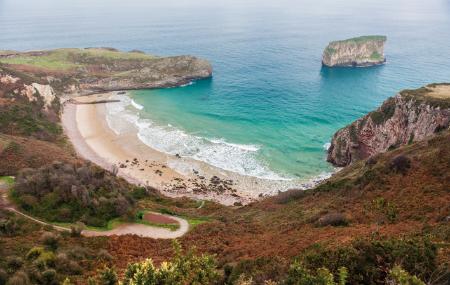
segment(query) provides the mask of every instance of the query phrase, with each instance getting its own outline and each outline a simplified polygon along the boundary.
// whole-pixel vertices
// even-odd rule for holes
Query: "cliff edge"
[[[376,35],[372,36],[364,36],[338,41],[330,42],[324,51],[322,61],[323,65],[331,67],[364,67],[382,64],[386,61],[384,53],[384,45],[387,39],[386,36],[381,36]]]
[[[381,152],[417,141],[420,141],[450,127],[450,83],[442,83],[440,84],[432,84],[413,90],[403,90],[394,97],[389,98],[376,110],[350,124],[336,132],[333,137],[328,152],[327,160],[337,166],[345,166],[359,160],[364,159]]]

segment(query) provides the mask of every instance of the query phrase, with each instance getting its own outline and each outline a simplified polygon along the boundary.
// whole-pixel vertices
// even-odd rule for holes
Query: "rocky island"
[[[430,137],[441,131],[448,129],[450,125],[450,84],[446,83],[432,84],[414,90],[403,90],[394,97],[387,99],[379,108],[336,132],[332,139],[327,160],[337,166],[345,166],[359,160],[365,159],[373,155]]]
[[[330,42],[324,51],[322,61],[323,65],[330,67],[364,67],[382,64],[386,61],[384,53],[384,45],[387,39],[386,36],[373,35],[371,36],[364,36],[343,40]]]

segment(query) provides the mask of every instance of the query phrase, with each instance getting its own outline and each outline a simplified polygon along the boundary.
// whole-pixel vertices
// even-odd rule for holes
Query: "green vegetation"
[[[2,115],[0,117],[0,132],[13,135],[21,135],[30,136],[44,140],[53,141],[60,137],[62,133],[62,129],[60,125],[54,121],[50,120],[48,116],[41,111],[43,108],[43,104],[42,98],[38,96],[36,101],[30,102],[22,96],[14,95],[10,95],[15,97],[14,103],[9,105],[0,105],[0,111]]]
[[[89,226],[104,227],[111,223],[114,218],[129,216],[134,216],[133,211],[134,200],[131,195],[133,187],[121,178],[117,178],[114,173],[110,173],[94,165],[88,164],[77,167],[73,165],[55,162],[50,166],[37,169],[25,169],[18,174],[12,197],[22,209],[49,222],[65,222],[72,223],[80,221]]]
[[[379,61],[383,60],[383,58],[381,54],[376,51],[375,51],[371,54],[370,58],[371,60],[375,60]]]
[[[195,255],[193,251],[189,251],[184,255],[179,244],[174,241],[175,257],[171,260],[167,262],[163,262],[160,267],[156,267],[151,259],[147,259],[142,262],[129,264],[125,272],[123,280],[121,280],[121,284],[128,285],[136,285],[155,284],[166,285],[189,284],[214,284],[219,279],[219,275],[216,269],[216,263],[213,257],[209,255]],[[97,277],[97,280],[91,279],[89,284],[108,284],[115,285],[118,281],[117,274],[110,268],[104,268]]]
[[[337,274],[342,266],[347,267],[349,275],[348,282],[351,284],[383,284],[387,277],[387,273],[383,268],[393,268],[397,265],[401,265],[405,270],[417,276],[422,279],[427,280],[437,269],[437,247],[427,238],[419,238],[386,239],[382,237],[365,240],[356,240],[351,245],[337,248],[328,248],[318,245],[312,247],[300,256],[298,259],[307,269],[311,270],[324,267]]]
[[[378,110],[369,113],[369,115],[373,122],[377,125],[378,125],[382,124],[388,120],[393,116],[395,112],[396,106],[395,98],[390,97],[386,100]]]
[[[16,65],[27,65],[52,70],[60,70],[65,71],[79,67],[80,67],[86,64],[92,64],[100,60],[145,60],[154,59],[155,57],[146,54],[135,52],[121,52],[113,49],[103,48],[92,48],[88,49],[59,49],[51,51],[35,52],[25,53],[10,57],[0,58],[0,63]]]
[[[334,54],[337,50],[330,46],[327,46],[325,50],[325,54],[326,53],[330,55]]]
[[[331,44],[344,43],[357,43],[357,44],[366,42],[371,41],[386,41],[387,39],[387,37],[386,36],[378,35],[370,35],[368,36],[364,36],[356,37],[344,40],[336,41],[331,42]]]
[[[19,284],[23,285],[34,284],[61,284],[67,276],[76,279],[97,260],[102,259],[109,254],[103,250],[99,251],[98,247],[93,250],[82,247],[79,238],[75,239],[76,245],[67,246],[67,236],[62,236],[58,233],[45,231],[43,233],[40,228],[31,230],[28,224],[23,220],[18,220],[15,216],[10,216],[6,219],[13,219],[18,223],[20,228],[6,239],[0,239],[0,280],[0,284]],[[0,218],[4,213],[0,211]],[[34,228],[37,224],[32,223]],[[40,236],[35,236],[41,232]],[[31,238],[26,237],[31,234]]]
[[[15,180],[15,178],[11,176],[0,176],[0,182],[3,182],[10,186],[12,186],[14,184]]]

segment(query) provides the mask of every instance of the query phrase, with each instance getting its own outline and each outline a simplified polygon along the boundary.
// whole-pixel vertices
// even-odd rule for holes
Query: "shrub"
[[[48,269],[42,272],[42,278],[44,282],[44,284],[53,284],[56,280],[56,276],[57,274],[55,270],[53,269]]]
[[[20,227],[18,223],[16,218],[9,217],[11,218],[4,219],[0,219],[0,235],[11,236],[17,233]]]
[[[105,249],[101,249],[101,251],[100,249],[97,255],[97,258],[100,260],[107,261],[111,261],[113,258],[111,254],[106,250]]]
[[[333,274],[326,268],[319,268],[314,272],[305,268],[302,264],[295,262],[291,267],[289,271],[288,276],[285,282],[286,285],[335,285],[339,284],[345,285],[347,276],[347,269],[343,267],[339,269],[339,283],[335,283]]]
[[[48,221],[57,222],[70,222],[81,221],[91,226],[105,226],[109,220],[125,215],[133,206],[135,201],[131,194],[135,187],[128,183],[124,179],[116,177],[111,173],[97,166],[87,163],[79,167],[69,164],[56,162],[51,165],[35,169],[23,169],[17,176],[15,188],[15,196],[20,206],[25,210]]]
[[[407,157],[403,155],[398,155],[392,159],[389,165],[390,169],[397,173],[401,173],[404,174],[410,168],[411,164],[411,160]]]
[[[5,285],[8,278],[8,276],[5,270],[4,270],[0,268],[0,285]]]
[[[422,279],[428,279],[436,269],[437,248],[429,239],[425,238],[391,239],[373,238],[371,239],[363,239],[354,241],[351,245],[335,248],[327,248],[317,245],[312,247],[304,252],[299,258],[303,265],[309,270],[323,267],[329,269],[332,273],[337,274],[339,268],[344,266],[348,269],[349,281],[350,284],[384,284],[388,273],[386,269],[392,268],[396,265],[400,265],[406,270]]]
[[[10,278],[6,284],[9,285],[26,285],[31,284],[28,275],[23,271],[18,271]]]
[[[235,267],[227,266],[225,269],[225,281],[229,284],[235,284],[240,277],[245,277],[245,279],[251,278],[256,284],[262,284],[266,280],[272,280],[277,281],[281,280],[286,273],[288,268],[287,264],[281,259],[276,257],[269,258],[259,258],[255,260],[246,260],[240,261]]]
[[[181,248],[176,241],[174,245],[176,253],[175,257],[169,262],[165,262],[158,268],[154,267],[152,260],[148,259],[142,262],[128,265],[123,282],[124,285],[139,284],[210,284],[216,281],[218,277],[218,274],[216,270],[215,260],[210,256],[206,255],[197,256],[191,251],[184,255],[182,253]]]
[[[27,254],[27,259],[34,262],[33,263],[33,264],[40,269],[43,270],[50,266],[51,267],[55,266],[55,262],[56,258],[53,252],[45,250],[44,248],[40,247],[33,247]]]
[[[306,191],[298,189],[291,189],[284,192],[280,192],[276,197],[275,195],[275,201],[279,204],[286,204],[292,201],[300,199],[306,196]]]
[[[345,215],[341,213],[330,213],[323,216],[317,221],[317,225],[322,227],[327,226],[346,226],[348,225],[348,221]]]
[[[398,211],[397,208],[394,203],[392,203],[388,201],[382,197],[378,197],[372,201],[371,210],[374,212],[378,219],[377,223],[383,223],[386,221],[390,223],[394,223],[396,220],[398,215]]]
[[[17,256],[11,256],[7,258],[7,267],[9,272],[15,272],[22,267],[24,263],[22,258],[21,258]]]
[[[84,228],[85,228],[84,224],[80,222],[79,222],[76,224],[71,226],[70,231],[70,235],[73,237],[80,237]]]
[[[59,241],[59,237],[57,234],[50,232],[44,232],[41,237],[41,239],[42,243],[50,249],[52,250],[56,250],[58,247]]]
[[[387,284],[396,285],[425,285],[425,283],[415,276],[412,276],[407,272],[400,267],[399,266],[395,266],[391,271],[390,269],[389,276],[387,282]]]
[[[82,272],[82,269],[80,265],[75,261],[74,260],[70,260],[67,254],[65,253],[59,253],[56,257],[55,261],[55,265],[56,269],[60,272],[63,272],[69,274],[78,274]]]
[[[105,266],[104,269],[99,272],[99,283],[102,285],[114,285],[118,283],[118,278],[114,268],[109,268]]]

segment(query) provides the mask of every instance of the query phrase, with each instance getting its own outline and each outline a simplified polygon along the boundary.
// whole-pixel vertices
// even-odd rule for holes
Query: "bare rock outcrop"
[[[384,45],[387,39],[385,36],[379,36],[376,35],[372,36],[364,36],[338,41],[330,42],[324,51],[322,61],[323,65],[331,67],[364,67],[382,64],[386,61],[384,53]]]
[[[449,128],[450,124],[450,84],[441,83],[443,84],[431,84],[415,90],[403,90],[394,97],[387,99],[379,108],[336,132],[332,139],[328,154],[327,160],[337,166],[345,166],[357,161],[402,145],[405,145],[416,141],[420,141],[432,136],[436,133]]]

